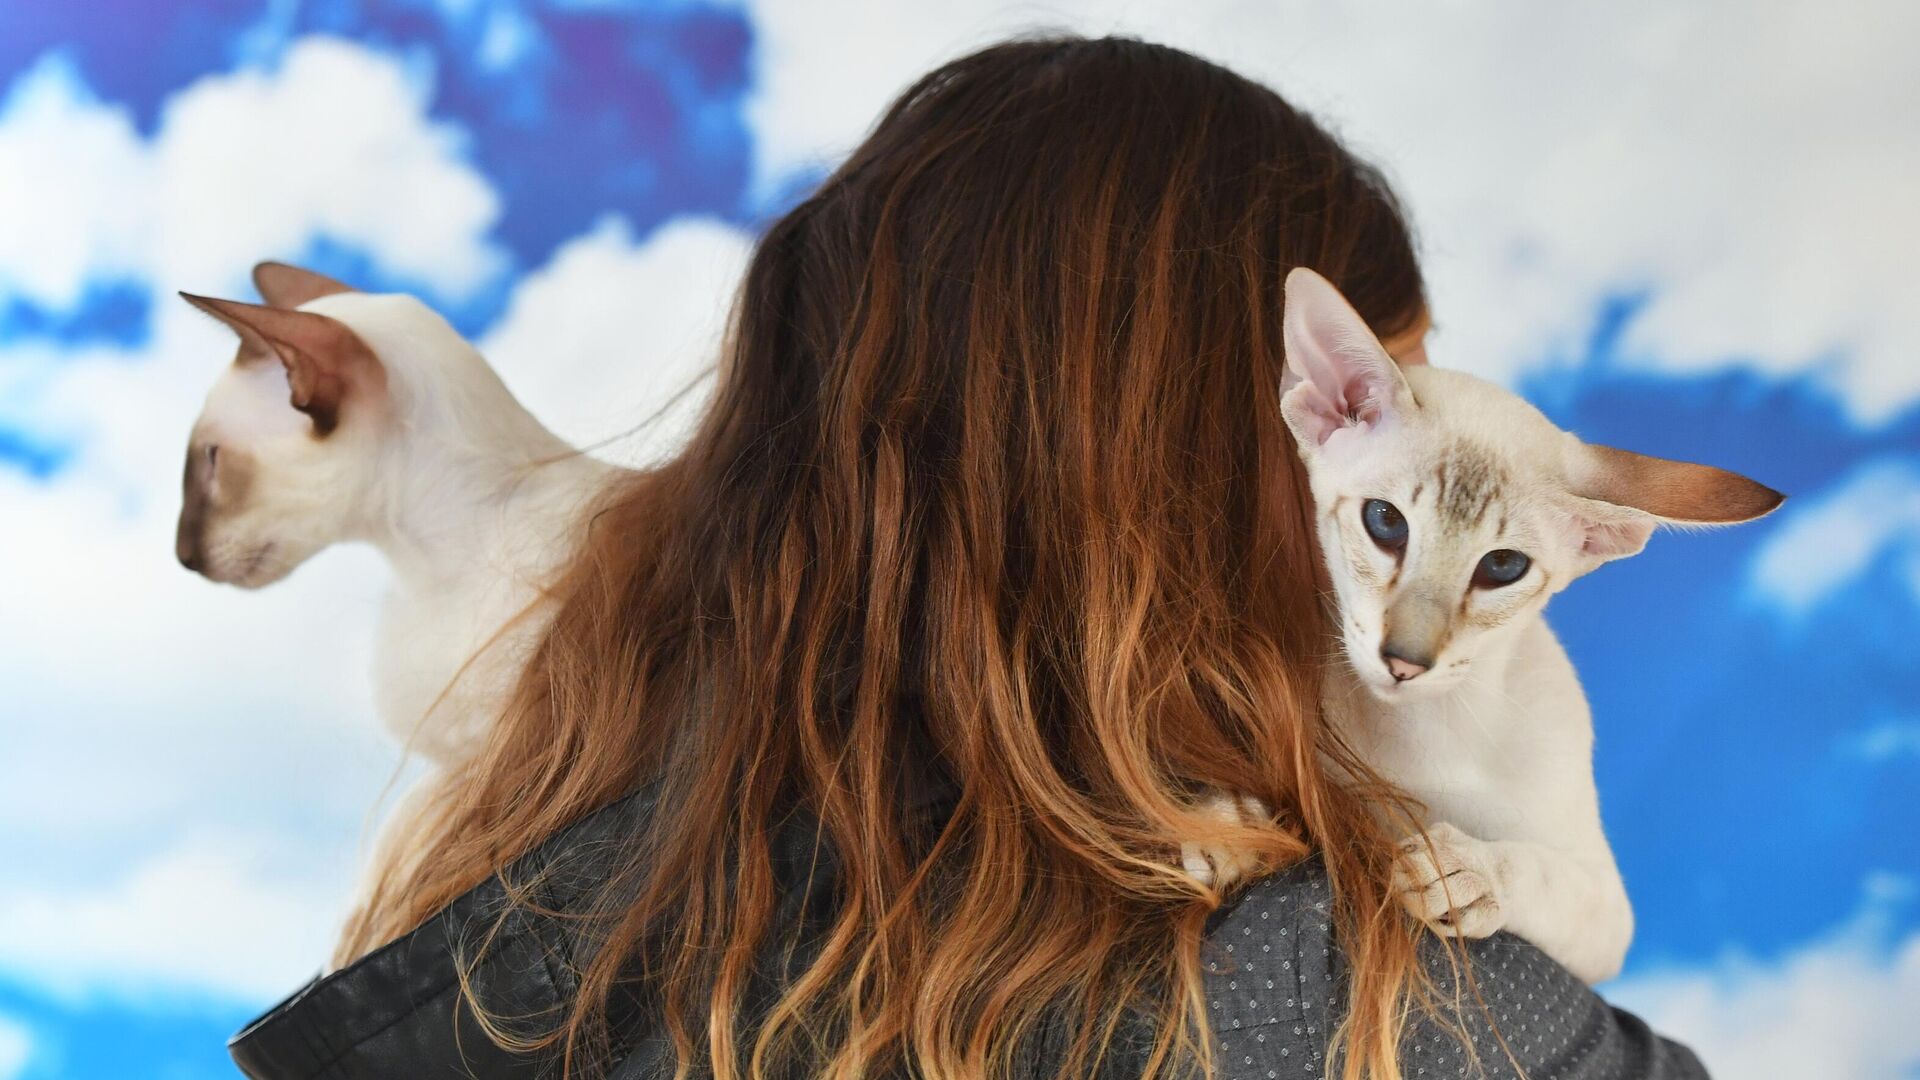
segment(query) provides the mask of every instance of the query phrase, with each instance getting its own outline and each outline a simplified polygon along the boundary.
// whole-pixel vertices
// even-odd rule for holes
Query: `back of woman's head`
[[[619,972],[645,968],[683,1059],[729,1076],[806,1061],[804,1072],[853,1076],[908,1062],[923,1076],[996,1074],[1044,1014],[1073,1017],[1069,1073],[1084,1070],[1129,1013],[1157,1019],[1156,1069],[1189,1062],[1205,1043],[1197,941],[1215,896],[1178,871],[1180,837],[1225,834],[1191,805],[1209,787],[1256,794],[1276,809],[1277,824],[1236,832],[1287,863],[1323,846],[1355,972],[1350,1062],[1390,1062],[1394,1000],[1409,976],[1413,939],[1383,894],[1391,848],[1359,797],[1323,773],[1317,668],[1329,649],[1302,478],[1278,411],[1283,278],[1299,264],[1322,271],[1384,336],[1421,317],[1422,289],[1403,218],[1379,177],[1270,91],[1186,53],[1127,40],[1009,42],[944,66],[904,93],[842,168],[766,233],[748,271],[709,414],[680,457],[622,487],[592,519],[546,639],[484,754],[441,792],[426,856],[393,877],[348,951],[403,929],[566,822],[644,782],[662,785],[651,829],[631,844],[638,891],[626,891],[562,1035],[585,1047]],[[796,807],[815,817],[837,861],[835,920],[812,961],[748,1034],[743,999],[759,953],[780,943],[769,832]],[[915,811],[917,788],[945,776],[957,794],[950,814]]]

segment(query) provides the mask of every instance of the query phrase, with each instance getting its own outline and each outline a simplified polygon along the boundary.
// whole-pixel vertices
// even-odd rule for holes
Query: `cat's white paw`
[[[1439,934],[1481,939],[1504,927],[1506,919],[1484,843],[1446,822],[1428,827],[1426,839],[1414,834],[1401,842],[1395,869],[1395,886],[1409,912]]]
[[[1258,875],[1266,869],[1258,852],[1224,845],[1205,845],[1189,841],[1181,846],[1183,869],[1201,883],[1219,889],[1225,889],[1241,879]],[[1200,809],[1225,821],[1240,823],[1271,819],[1271,812],[1260,799],[1249,796],[1236,797],[1215,793],[1198,804]]]
[[[1181,845],[1181,859],[1183,869],[1203,885],[1211,886],[1214,882],[1215,874],[1212,849],[1204,849],[1196,842],[1188,841]]]

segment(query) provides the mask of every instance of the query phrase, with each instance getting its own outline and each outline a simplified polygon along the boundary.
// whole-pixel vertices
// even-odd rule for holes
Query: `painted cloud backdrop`
[[[1920,86],[1907,51],[1920,30],[1913,5],[1540,5],[1072,4],[454,0],[395,4],[185,0],[168,4],[0,4],[0,1078],[229,1075],[224,1036],[307,975],[326,943],[395,753],[376,734],[364,679],[382,570],[367,551],[334,552],[261,595],[211,587],[171,562],[178,454],[202,394],[232,347],[173,290],[242,296],[255,259],[289,258],[371,287],[420,292],[478,340],[533,409],[581,442],[618,435],[698,376],[755,230],[855,142],[889,95],[931,64],[1014,30],[1127,31],[1191,48],[1274,84],[1388,167],[1420,226],[1438,323],[1435,360],[1509,381],[1587,438],[1741,469],[1795,496],[1784,511],[1753,529],[1657,537],[1647,554],[1576,586],[1554,609],[1596,704],[1602,801],[1641,920],[1627,975],[1608,992],[1699,1047],[1721,1076],[1920,1076],[1920,664],[1920,260]],[[666,444],[672,424],[609,451],[639,458]]]

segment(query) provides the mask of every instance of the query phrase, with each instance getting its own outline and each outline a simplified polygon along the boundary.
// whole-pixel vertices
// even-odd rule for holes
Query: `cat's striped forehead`
[[[1511,477],[1503,461],[1487,447],[1465,441],[1453,441],[1444,446],[1435,456],[1427,474],[1417,482],[1411,493],[1412,505],[1424,509],[1430,504],[1441,519],[1450,525],[1465,526],[1478,523],[1497,508],[1503,492],[1510,488]]]

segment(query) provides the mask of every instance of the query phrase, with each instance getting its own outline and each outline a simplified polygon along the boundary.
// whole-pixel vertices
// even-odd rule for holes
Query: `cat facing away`
[[[253,271],[263,305],[181,294],[236,332],[239,352],[213,385],[189,438],[175,553],[184,566],[214,581],[251,589],[269,586],[333,543],[366,542],[383,552],[394,573],[381,609],[373,673],[376,710],[387,731],[438,768],[456,767],[476,750],[551,618],[548,586],[571,554],[583,514],[623,470],[580,453],[542,426],[511,394],[480,354],[440,316],[412,296],[366,294],[311,271],[269,261]],[[377,862],[405,857],[406,803],[393,812]]]
[[[1723,525],[1752,520],[1777,508],[1783,495],[1731,472],[1583,443],[1508,390],[1462,373],[1419,364],[1402,369],[1331,283],[1309,269],[1295,269],[1286,280],[1284,329],[1287,363],[1280,406],[1309,476],[1318,536],[1336,603],[1342,662],[1330,665],[1323,705],[1328,724],[1361,761],[1417,802],[1426,837],[1410,834],[1402,844],[1394,884],[1409,912],[1440,934],[1478,938],[1504,928],[1523,936],[1588,983],[1618,974],[1633,932],[1632,910],[1601,821],[1592,767],[1592,718],[1574,668],[1541,614],[1551,596],[1605,562],[1637,554],[1658,525]],[[1251,868],[1244,853],[1187,846],[1184,862],[1200,877],[1222,884]],[[1264,812],[1257,802],[1218,796],[1211,807],[1227,816]]]

